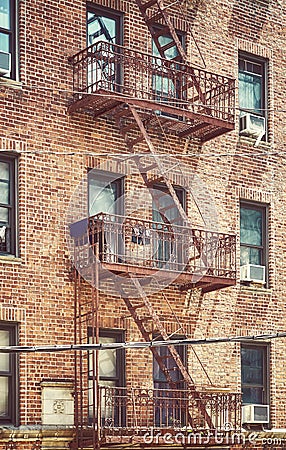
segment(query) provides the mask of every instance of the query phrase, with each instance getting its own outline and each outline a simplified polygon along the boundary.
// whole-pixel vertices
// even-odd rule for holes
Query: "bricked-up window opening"
[[[13,156],[7,156],[1,155],[0,158],[0,254],[9,254],[16,255],[16,214],[15,190],[16,178],[15,180],[16,158]]]
[[[105,56],[104,46],[100,47],[100,42],[106,42],[121,45],[122,43],[122,24],[123,22],[121,14],[113,10],[102,8],[97,8],[89,4],[87,5],[87,47],[91,46],[98,54],[102,56],[92,60],[92,62],[88,68],[88,85],[92,87],[95,81],[97,85],[96,88],[101,88],[111,90],[118,90],[121,78],[121,69],[118,64],[112,63],[111,61],[110,54],[108,60]]]
[[[16,415],[17,407],[16,388],[17,383],[16,376],[16,354],[1,353],[0,356],[0,424],[11,424],[16,425]],[[16,325],[5,324],[0,322],[0,346],[17,345],[17,330]]]
[[[125,377],[125,354],[124,350],[118,350],[106,349],[98,352],[99,383],[101,395],[100,403],[101,407],[101,426],[122,426],[125,420],[125,404],[123,399],[124,395]],[[109,343],[124,342],[124,332],[120,330],[101,329],[99,333],[99,343],[107,344]],[[96,373],[96,369],[93,365],[95,361],[91,351],[89,357],[89,415],[92,419],[93,411],[97,411],[97,407],[93,409],[93,403],[96,402],[96,393],[94,393],[92,387],[93,385],[92,380]],[[89,330],[90,334],[89,343],[95,339],[91,335],[91,330]]]
[[[16,20],[17,0],[0,0],[0,76],[2,75],[6,77],[16,79],[16,68],[17,64],[16,45],[17,32],[16,25]],[[6,74],[7,63],[10,59],[10,69]],[[3,70],[3,69],[5,69],[5,74]]]
[[[174,62],[164,66],[161,56],[154,39],[152,39],[153,68],[154,74],[152,78],[152,88],[156,95],[157,100],[160,102],[165,102],[170,103],[170,98],[179,99],[184,99],[186,92],[183,88],[183,85],[186,80],[177,76],[178,65],[176,63],[176,59],[179,55],[176,45],[168,47],[173,41],[172,36],[168,35],[160,35],[158,39],[159,46],[162,48],[167,48],[164,53],[166,60],[174,60]],[[183,48],[185,48],[185,34],[178,32],[177,33]],[[176,106],[176,102],[172,102],[171,106]],[[160,33],[160,28],[158,27],[156,32]],[[166,113],[159,112],[165,115]]]
[[[269,376],[269,365],[268,361],[269,357],[269,347],[266,345],[257,345],[241,344],[241,378],[242,400],[243,404],[268,404],[269,402],[268,392],[269,392],[268,386],[269,382],[268,378]]]
[[[156,427],[181,427],[186,425],[187,405],[187,393],[185,383],[182,374],[168,348],[164,346],[158,348],[158,353],[164,365],[168,371],[175,386],[171,388],[169,383],[155,358],[153,358],[153,380],[154,388],[155,406],[154,410]],[[183,363],[186,365],[187,357],[186,348],[182,346],[174,346],[180,356]]]
[[[250,55],[244,53],[240,53],[239,58],[239,101],[240,117],[246,116],[249,112],[255,124],[255,118],[264,118],[265,124],[265,130],[267,130],[267,73],[267,60]],[[240,125],[240,130],[242,133],[242,122],[241,120]],[[262,139],[266,141],[266,132]]]
[[[266,279],[267,281],[268,242],[268,210],[267,205],[262,205],[258,203],[247,202],[243,201],[240,206],[240,266],[248,265],[265,266]]]

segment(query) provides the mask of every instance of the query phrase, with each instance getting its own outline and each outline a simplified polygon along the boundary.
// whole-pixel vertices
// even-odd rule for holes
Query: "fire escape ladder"
[[[132,281],[136,291],[140,298],[138,304],[135,300],[131,301],[128,295],[121,288],[121,295],[132,317],[146,342],[152,340],[154,333],[158,335],[165,341],[170,340],[171,336],[169,336],[162,322],[153,307],[147,295],[138,279],[132,277]],[[171,389],[176,389],[181,382],[184,381],[190,392],[192,397],[197,403],[198,409],[203,416],[210,428],[213,428],[212,420],[206,409],[206,408],[201,399],[200,394],[196,389],[194,382],[180,356],[174,346],[168,346],[168,350],[170,354],[169,358],[172,357],[182,377],[180,381],[174,381],[172,374],[172,369],[169,369],[166,363],[167,356],[161,356],[155,346],[151,346],[150,349],[161,370],[162,370]],[[151,320],[155,328],[148,330],[147,325]],[[193,417],[188,417],[189,424],[193,425]]]
[[[170,47],[176,46],[178,54],[182,63],[187,61],[187,56],[185,51],[182,45],[175,29],[172,23],[162,0],[153,0],[145,2],[139,0],[135,0],[156,45],[161,57],[167,59],[165,53]],[[172,40],[165,49],[160,43],[158,38],[163,35],[169,35]],[[158,30],[158,22],[163,23],[163,28],[160,30]]]
[[[130,128],[122,125],[120,119],[116,121],[130,151],[133,151],[133,147],[139,142],[145,141],[152,156],[152,164],[147,167],[143,165],[141,159],[146,155],[143,154],[133,157],[136,164],[145,184],[150,190],[151,196],[164,223],[171,225],[164,212],[165,212],[160,205],[161,192],[151,188],[157,182],[163,182],[166,186],[167,190],[173,201],[172,207],[175,207],[178,213],[177,217],[172,219],[172,223],[188,225],[189,219],[178,197],[171,181],[168,175],[171,171],[173,167],[166,169],[154,146],[146,129],[146,127],[152,119],[148,119],[143,122],[135,107],[129,104],[130,111],[131,111],[139,130],[139,134],[137,138],[129,138],[128,135]],[[196,235],[194,230],[191,228],[192,238],[198,253],[198,258],[202,258],[203,263],[207,266],[207,258],[204,254],[200,238]],[[153,178],[147,173],[156,168],[159,175],[156,179]]]
[[[176,46],[177,54],[176,58],[169,60],[183,63],[187,63],[187,56],[179,37],[174,27],[167,11],[167,8],[164,4],[163,0],[151,0],[143,2],[142,0],[135,0],[136,3],[147,26],[158,50],[161,57],[165,59],[169,59],[166,54],[169,49]],[[203,105],[205,104],[205,96],[202,91],[198,80],[191,66],[188,66],[188,81],[185,89],[187,89],[189,84],[194,85],[198,93],[198,96]],[[164,35],[170,36],[171,40],[168,44],[162,45],[160,44],[160,37]],[[158,30],[158,21],[164,27]]]
[[[189,221],[188,217],[179,200],[176,193],[174,188],[168,176],[167,175],[166,170],[160,158],[156,152],[155,148],[140,117],[140,116],[136,110],[133,106],[129,105],[131,111],[141,133],[146,143],[154,161],[157,166],[159,175],[163,180],[169,192],[180,215],[182,219],[187,224]],[[149,184],[148,183],[146,172],[142,172],[142,168],[139,163],[139,170],[141,174],[145,174],[143,177],[145,183]]]

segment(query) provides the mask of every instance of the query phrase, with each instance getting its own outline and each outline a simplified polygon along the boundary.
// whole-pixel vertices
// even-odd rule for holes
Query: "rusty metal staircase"
[[[212,419],[207,411],[205,406],[202,401],[200,394],[196,389],[195,384],[175,347],[168,345],[168,355],[161,356],[156,346],[151,346],[150,349],[160,369],[164,375],[168,384],[171,389],[179,389],[183,382],[196,403],[199,417],[203,417],[210,429],[213,429]],[[167,332],[159,316],[155,310],[144,289],[140,282],[137,278],[131,278],[139,298],[130,300],[130,295],[125,292],[122,287],[120,293],[132,317],[145,341],[152,341],[154,335],[159,336],[165,341],[171,340],[171,336]],[[188,425],[194,426],[197,418],[187,414]],[[175,366],[171,368],[166,365],[166,359],[173,358]],[[175,380],[173,374],[177,369],[181,375],[181,380]],[[148,330],[148,323],[152,322],[152,328]]]
[[[166,53],[171,47],[176,47],[177,51],[176,61],[181,62],[186,62],[187,56],[175,29],[167,12],[167,8],[164,4],[163,0],[146,0],[148,1],[135,0],[135,1],[148,28],[158,50],[161,57],[168,59]],[[168,35],[172,40],[166,45],[162,46],[160,42],[160,37]],[[158,23],[162,24],[162,27],[158,29]]]
[[[200,239],[190,225],[189,219],[178,197],[170,178],[172,167],[167,167],[163,163],[154,146],[148,133],[149,127],[154,129],[159,120],[155,106],[151,112],[140,103],[126,101],[115,95],[113,107],[95,104],[94,115],[100,117],[111,110],[121,133],[143,180],[146,187],[150,189],[152,199],[164,223],[172,229],[172,225],[183,225],[191,229],[193,242],[197,250],[197,256],[207,265],[207,257],[201,244]],[[172,68],[179,65],[186,66],[186,77],[184,72],[184,83],[186,94],[190,87],[195,91],[194,100],[199,100],[202,114],[213,114],[206,107],[206,97],[202,91],[194,69],[187,64],[187,55],[169,16],[163,0],[134,0],[138,7],[161,57],[166,65]],[[173,345],[168,345],[168,354],[161,354],[159,348],[151,344],[150,349],[170,388],[178,391],[183,384],[188,389],[190,402],[196,405],[196,414],[187,411],[186,418],[187,424],[195,428],[197,421],[203,420],[207,428],[213,430],[215,426],[212,415],[180,355]],[[154,307],[140,278],[130,275],[132,287],[132,292],[126,292],[124,282],[120,287],[120,294],[133,320],[145,341],[152,342],[156,336],[165,341],[169,341],[172,337],[168,333],[160,316]],[[162,209],[161,196],[166,194],[152,188],[155,183],[163,183],[171,200],[171,204]],[[94,409],[92,445],[94,449],[98,442],[100,426]],[[146,143],[149,153],[136,154],[134,147],[141,143]],[[177,124],[167,112],[166,116],[160,116],[160,123],[169,126],[171,121]],[[194,122],[193,127],[194,131],[210,126],[208,122],[198,123]],[[167,211],[170,207],[176,210],[177,215],[169,222]],[[83,395],[77,408],[88,412]],[[89,319],[87,315],[78,326],[80,330],[84,328]],[[79,360],[80,370],[79,379],[89,372],[84,373],[82,360]],[[176,56],[172,59],[168,58],[168,51],[174,47]],[[78,276],[77,300],[80,304],[80,276]],[[93,318],[95,309],[90,310],[92,329],[96,325]],[[81,433],[78,437],[83,442],[87,442],[84,432],[84,426]],[[164,43],[162,37],[168,36],[168,44]],[[78,317],[85,316],[84,311],[79,311]],[[174,376],[175,371],[180,374],[180,380]],[[173,368],[168,364],[171,357]],[[81,102],[88,101],[87,96]],[[187,135],[184,131],[181,137]],[[91,304],[95,302],[93,297]],[[81,390],[85,386],[81,384]]]
[[[132,156],[145,184],[149,189],[154,203],[164,223],[171,224],[165,214],[166,209],[171,209],[176,210],[177,216],[172,219],[172,223],[181,225],[190,226],[190,220],[179,199],[169,176],[173,168],[172,166],[167,168],[162,161],[153,144],[147,131],[146,126],[153,119],[142,120],[139,113],[134,106],[128,105],[134,119],[129,125],[123,125],[121,119],[117,117],[117,124],[122,135],[130,152],[134,152],[134,146],[144,141],[147,145],[152,159],[149,165],[141,161],[147,156],[143,154]],[[172,202],[167,208],[162,208],[160,204],[160,199],[163,194],[158,190],[153,190],[152,188],[156,182],[163,182],[167,189]],[[198,237],[195,233],[192,227],[191,228],[193,241],[198,253],[197,258],[201,258],[207,267],[207,257],[204,253]],[[134,131],[137,127],[139,134],[134,138],[129,138],[129,133]],[[199,204],[197,205],[203,221],[205,225],[204,215],[201,212]],[[149,175],[155,168],[157,172],[157,176]],[[179,170],[183,178],[183,173]]]
[[[129,105],[130,110],[137,126],[139,130],[139,137],[131,139],[128,134],[130,131],[134,131],[134,123],[124,127],[120,120],[116,121],[130,151],[140,142],[145,141],[152,156],[152,163],[149,165],[142,163],[142,155],[135,156],[134,160],[147,188],[151,188],[157,182],[163,182],[167,189],[172,201],[171,205],[167,208],[176,208],[177,213],[177,217],[174,218],[174,222],[180,222],[188,225],[189,219],[177,195],[173,185],[168,175],[170,171],[165,168],[149,136],[144,123],[141,119],[139,114],[133,106]],[[169,340],[170,338],[153,306],[138,279],[131,277],[132,282],[141,301],[130,300],[130,296],[125,293],[122,288],[121,295],[133,319],[141,333],[143,338],[148,342],[152,337],[146,325],[151,319],[155,327],[152,333],[161,336],[163,340]],[[196,389],[195,384],[176,349],[172,346],[168,346],[169,355],[162,357],[156,348],[151,346],[151,350],[170,387],[174,389],[178,388],[178,382],[174,380],[171,373],[166,364],[166,357],[172,357],[181,375],[193,398],[197,403],[199,414],[203,416],[208,426],[213,427],[212,420],[200,398],[200,394]],[[160,208],[160,196],[163,194],[157,190],[154,192],[150,189],[152,199],[155,204],[162,219],[165,224],[171,224],[165,214],[165,209]],[[156,169],[158,174],[157,178],[151,177],[147,174]],[[189,424],[193,425],[194,417],[188,417]],[[202,250],[201,249],[198,242],[198,251]],[[195,234],[194,238],[196,242]]]
[[[154,42],[161,57],[167,60],[183,63],[187,63],[188,58],[186,52],[167,12],[168,7],[164,5],[163,0],[135,0],[136,3],[147,26]],[[197,89],[198,97],[203,105],[205,104],[205,96],[200,88],[200,84],[196,77],[194,70],[189,65],[187,79],[184,88],[185,94],[192,85]],[[168,58],[167,51],[172,48],[176,49],[176,55],[173,59]],[[169,36],[169,43],[162,45],[160,37]]]
[[[143,141],[145,141],[152,156],[153,162],[149,167],[143,167],[140,161],[140,157],[134,159],[138,167],[138,169],[147,187],[152,187],[153,184],[159,181],[163,181],[167,188],[171,196],[181,218],[186,225],[189,221],[189,219],[178,198],[172,183],[167,175],[166,170],[150,138],[143,122],[141,119],[139,114],[134,106],[128,105],[131,112],[135,120],[134,124],[131,124],[129,128],[122,126],[121,122],[117,121],[120,130],[130,151],[133,151],[134,146]],[[132,139],[128,138],[128,133],[131,129],[131,125],[132,125],[132,129],[139,128],[139,137]],[[158,172],[158,179],[148,178],[148,172],[156,168]]]

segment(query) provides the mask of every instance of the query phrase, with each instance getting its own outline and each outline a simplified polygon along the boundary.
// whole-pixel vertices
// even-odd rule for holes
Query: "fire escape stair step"
[[[137,305],[132,305],[132,310],[136,311],[136,310],[141,308],[146,307],[145,303],[141,303]]]
[[[159,12],[150,17],[146,20],[147,25],[149,25],[149,26],[154,24],[159,21],[163,16],[163,14],[160,10]]]
[[[156,3],[158,6],[157,0],[150,0],[145,3],[142,3],[141,1],[141,7],[139,7],[143,10],[141,11],[145,11],[149,8],[155,5]],[[137,2],[138,4],[139,6],[139,1]]]
[[[176,46],[176,45],[175,41],[170,41],[169,43],[164,45],[165,46],[161,46],[161,49],[163,53],[164,53],[171,48],[175,46]]]
[[[157,39],[162,36],[168,35],[169,33],[169,28],[168,26],[164,26],[164,27],[159,29],[154,35],[153,33],[153,38],[156,39]]]
[[[152,170],[158,167],[156,163],[153,164],[148,166],[146,166],[144,167],[140,165],[140,172],[143,173],[147,173]]]

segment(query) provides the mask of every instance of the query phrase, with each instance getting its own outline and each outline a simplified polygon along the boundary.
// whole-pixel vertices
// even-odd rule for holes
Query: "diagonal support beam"
[[[153,144],[136,109],[132,105],[128,105],[138,126],[150,151],[159,170],[160,175],[162,176],[166,185],[175,204],[183,220],[187,223],[190,221],[178,198],[174,188],[171,182],[165,173],[165,169],[160,159],[157,154]]]

